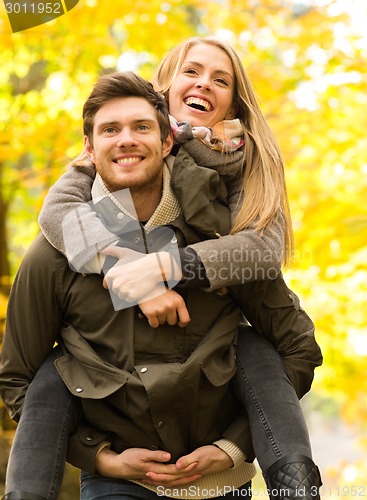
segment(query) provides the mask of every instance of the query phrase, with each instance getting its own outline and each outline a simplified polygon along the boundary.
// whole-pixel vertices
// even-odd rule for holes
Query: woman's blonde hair
[[[280,218],[284,220],[284,251],[283,260],[286,264],[292,255],[293,247],[293,240],[292,227],[286,187],[283,162],[279,146],[263,115],[251,84],[239,57],[232,47],[226,43],[213,37],[194,37],[185,41],[170,51],[160,64],[152,81],[155,89],[164,94],[168,103],[168,93],[172,83],[178,74],[188,51],[193,46],[204,43],[216,46],[225,52],[232,62],[235,77],[234,100],[234,107],[236,111],[236,117],[240,119],[244,128],[244,171],[240,207],[233,223],[231,233],[235,233],[251,226],[261,231],[268,225]]]

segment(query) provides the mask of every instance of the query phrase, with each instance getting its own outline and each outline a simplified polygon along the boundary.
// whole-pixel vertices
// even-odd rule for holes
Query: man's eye
[[[138,128],[139,131],[144,131],[149,130],[149,127],[146,125],[139,125]]]
[[[116,129],[112,127],[106,127],[103,131],[103,132],[108,134],[113,133],[117,130]]]

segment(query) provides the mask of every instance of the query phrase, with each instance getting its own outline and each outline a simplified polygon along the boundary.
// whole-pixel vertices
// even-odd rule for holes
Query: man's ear
[[[166,158],[170,153],[173,146],[173,137],[171,132],[163,142],[162,147],[163,158]]]
[[[87,155],[91,160],[94,164],[95,163],[95,159],[94,150],[87,136],[84,136],[84,148]]]

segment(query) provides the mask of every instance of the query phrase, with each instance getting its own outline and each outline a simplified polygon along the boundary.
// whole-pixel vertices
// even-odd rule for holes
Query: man
[[[71,270],[66,259],[39,234],[24,259],[13,287],[9,303],[8,319],[1,360],[1,388],[2,396],[13,417],[19,420],[29,384],[49,354],[55,354],[57,369],[69,391],[80,399],[87,424],[77,429],[70,441],[70,462],[90,472],[83,479],[82,498],[99,498],[98,487],[120,498],[151,498],[148,487],[162,496],[158,485],[178,486],[192,483],[196,489],[196,498],[201,498],[200,487],[213,498],[228,492],[219,486],[237,488],[249,481],[254,474],[253,466],[244,462],[241,452],[243,429],[237,426],[238,404],[228,387],[235,370],[234,344],[241,313],[230,297],[195,289],[178,292],[168,291],[178,301],[185,300],[191,320],[183,330],[179,325],[164,324],[153,330],[136,306],[116,311],[107,289],[102,286],[102,277],[97,275],[84,276]],[[192,235],[177,206],[167,214],[165,208],[168,202],[172,209],[172,194],[169,188],[169,171],[164,162],[172,147],[168,114],[163,98],[154,92],[152,86],[132,73],[105,76],[98,82],[84,107],[85,150],[96,166],[97,174],[94,189],[94,201],[102,218],[115,215],[122,223],[121,244],[139,251],[143,240],[151,244],[153,251],[170,245],[166,234],[145,231],[145,226],[159,210],[161,219],[175,229],[175,237],[182,246]],[[139,225],[124,206],[120,190],[130,190]],[[63,355],[53,348],[56,341],[62,346]],[[24,498],[8,491],[7,499]],[[115,482],[94,474],[121,479]],[[235,457],[240,457],[238,466],[233,468]],[[41,498],[30,493],[25,498]],[[162,282],[172,279],[162,275]],[[180,499],[186,493],[178,493]]]

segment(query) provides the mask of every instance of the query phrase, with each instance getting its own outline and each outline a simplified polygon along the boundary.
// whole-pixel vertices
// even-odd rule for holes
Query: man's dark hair
[[[127,97],[140,97],[145,99],[156,109],[157,117],[161,133],[161,140],[164,141],[171,132],[168,109],[163,96],[155,91],[151,83],[132,72],[117,72],[105,75],[99,79],[85,103],[83,109],[83,125],[84,133],[92,145],[93,141],[93,133],[94,117],[101,107],[109,101],[116,98]]]

